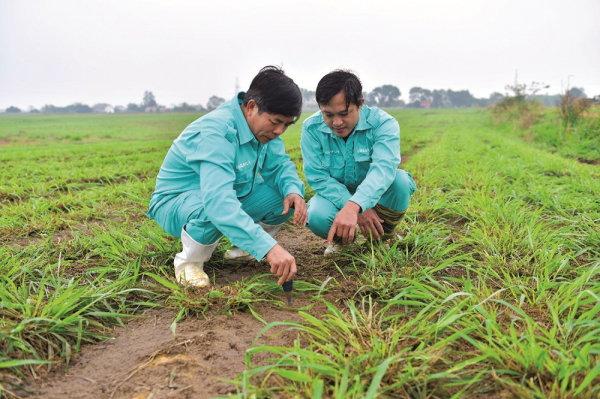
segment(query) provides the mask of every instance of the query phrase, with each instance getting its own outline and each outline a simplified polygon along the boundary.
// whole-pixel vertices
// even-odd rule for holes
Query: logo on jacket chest
[[[248,160],[235,166],[236,170],[241,170],[248,166],[252,164],[252,161]]]

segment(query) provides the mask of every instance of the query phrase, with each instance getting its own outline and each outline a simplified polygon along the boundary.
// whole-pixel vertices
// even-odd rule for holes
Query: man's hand
[[[277,244],[267,253],[266,258],[271,267],[270,271],[275,275],[280,277],[278,281],[278,285],[282,285],[283,283],[292,279],[297,272],[297,269],[294,257],[290,254],[278,244]]]
[[[300,225],[305,226],[307,222],[307,209],[306,204],[304,200],[301,196],[297,194],[291,193],[286,196],[283,202],[283,210],[282,215],[286,215],[289,211],[290,207],[295,209],[294,214],[294,218],[293,223],[296,225]]]
[[[381,223],[385,222],[377,215],[374,209],[370,209],[358,215],[358,224],[363,235],[368,239],[370,232],[376,240],[380,240],[380,236],[384,235],[384,231]]]
[[[333,239],[336,234],[341,238],[343,243],[348,243],[353,241],[354,239],[358,216],[361,209],[359,205],[349,200],[346,205],[336,214],[334,221],[328,235],[327,241],[330,246],[333,243]]]

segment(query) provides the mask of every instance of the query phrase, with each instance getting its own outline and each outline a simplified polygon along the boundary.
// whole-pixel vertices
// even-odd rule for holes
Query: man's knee
[[[287,214],[283,215],[283,209],[284,208],[280,207],[271,212],[264,217],[260,220],[255,221],[260,221],[268,225],[277,225],[285,223],[294,213],[294,209],[292,208],[289,209]]]
[[[329,201],[317,195],[315,195],[309,202],[307,206],[308,219],[307,223],[307,227],[316,235],[323,238],[327,237],[335,216],[339,210]]]
[[[256,222],[260,221],[269,225],[275,225],[284,223],[293,213],[293,209],[290,209],[286,215],[282,215],[283,209],[283,199],[277,191],[265,184],[262,183],[257,185],[251,193],[246,197],[240,200],[243,210]]]
[[[201,222],[197,220],[192,220],[187,223],[183,227],[190,236],[197,242],[203,245],[209,245],[214,243],[224,235],[210,222]]]
[[[312,208],[314,209],[308,211],[307,227],[316,235],[323,238],[326,238],[331,227],[332,223],[328,221],[327,215],[322,212],[322,210]]]
[[[382,205],[388,208],[401,211],[407,209],[410,198],[416,190],[416,185],[411,174],[399,168],[396,172],[396,176],[391,185],[379,201]]]

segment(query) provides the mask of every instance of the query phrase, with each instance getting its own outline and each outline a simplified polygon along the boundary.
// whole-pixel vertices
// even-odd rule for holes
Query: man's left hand
[[[384,221],[377,214],[374,209],[370,209],[358,215],[358,219],[357,221],[361,231],[364,237],[368,239],[371,233],[375,239],[379,240],[381,236],[383,236],[384,232],[382,224]]]
[[[300,225],[305,226],[307,222],[307,209],[306,204],[304,200],[299,194],[291,193],[286,196],[283,202],[283,210],[282,215],[286,215],[289,211],[290,208],[294,208],[294,218],[293,223],[296,225]]]

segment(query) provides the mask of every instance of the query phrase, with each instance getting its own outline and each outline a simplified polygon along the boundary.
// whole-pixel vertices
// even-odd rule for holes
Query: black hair
[[[291,117],[299,118],[302,110],[302,95],[299,88],[292,79],[285,75],[284,71],[280,67],[274,66],[266,66],[259,71],[252,81],[250,86],[245,96],[243,104],[247,107],[249,100],[254,100],[258,107],[259,114],[263,112]]]
[[[318,83],[316,91],[316,100],[319,106],[326,105],[330,102],[331,98],[343,91],[345,96],[346,108],[347,110],[351,103],[359,107],[363,98],[361,81],[356,74],[348,70],[337,69],[324,76]]]

